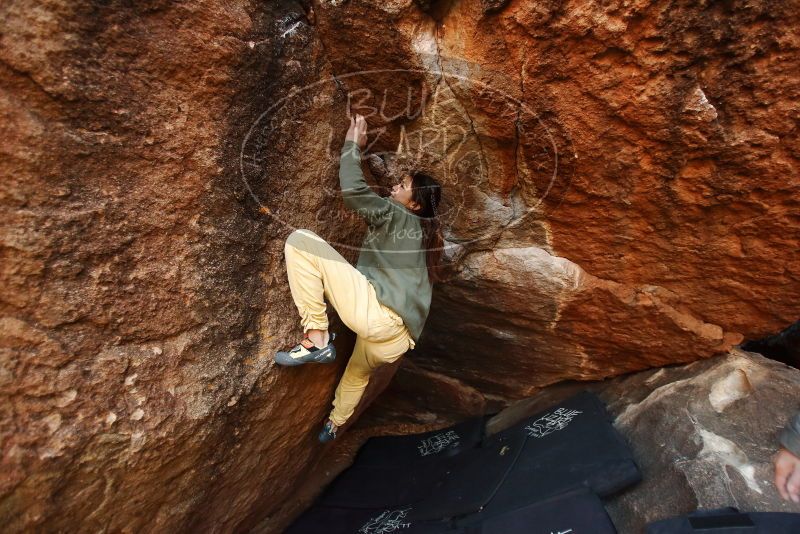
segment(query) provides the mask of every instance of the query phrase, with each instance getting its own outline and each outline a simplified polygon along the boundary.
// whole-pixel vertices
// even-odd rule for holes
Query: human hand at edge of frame
[[[367,124],[365,119],[361,114],[356,114],[354,117],[350,116],[350,125],[346,136],[346,140],[350,140],[356,142],[356,143],[362,151],[366,145],[367,139]]]
[[[800,459],[786,448],[781,448],[774,457],[775,475],[774,482],[777,489],[783,499],[796,503],[800,503]]]

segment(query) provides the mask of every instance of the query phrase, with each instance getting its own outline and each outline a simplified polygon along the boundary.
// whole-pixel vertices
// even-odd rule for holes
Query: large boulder
[[[0,6],[1,221],[0,306],[0,520],[8,530],[196,530],[279,529],[287,515],[285,503],[324,458],[313,434],[323,419],[346,358],[329,367],[274,368],[272,353],[296,342],[301,332],[286,280],[282,251],[288,232],[301,226],[315,230],[355,263],[364,225],[339,199],[336,170],[349,109],[364,111],[375,130],[370,147],[394,173],[411,165],[430,170],[444,182],[450,280],[437,287],[428,325],[414,355],[414,370],[399,377],[415,394],[374,419],[406,432],[508,403],[563,379],[593,379],[721,354],[740,341],[778,331],[798,317],[797,142],[794,105],[798,97],[797,2],[691,5],[635,2],[624,6],[527,2],[376,1],[173,3],[155,0],[133,4],[17,1]],[[374,382],[368,400],[390,381],[396,365]],[[353,336],[341,335],[339,351],[346,356]],[[427,379],[439,386],[436,396],[424,391]]]
[[[436,290],[429,323],[418,346],[419,365],[507,398],[565,379],[592,379],[723,353],[738,343],[779,331],[797,319],[800,228],[794,221],[800,147],[791,117],[800,86],[794,74],[798,66],[795,4],[769,4],[685,6],[636,2],[623,6],[587,4],[566,8],[533,2],[439,2],[321,3],[316,11],[319,33],[339,83],[353,95],[349,102],[378,128],[369,148],[389,161],[404,158],[436,175],[445,185],[448,257],[452,263],[451,280]],[[377,43],[383,36],[393,42],[385,52]],[[487,359],[487,354],[520,355]]]
[[[291,229],[264,214],[247,189],[294,189],[298,215],[287,223],[310,226],[308,214],[332,201],[318,190],[321,181],[334,186],[337,178],[320,156],[326,145],[297,140],[319,139],[318,123],[333,123],[321,93],[314,120],[280,125],[285,150],[271,148],[258,182],[244,183],[240,170],[243,139],[277,95],[292,85],[306,85],[325,75],[320,49],[306,14],[298,5],[207,1],[189,4],[155,1],[130,3],[35,2],[14,1],[0,6],[1,221],[0,304],[0,522],[5,532],[64,531],[165,532],[209,527],[231,532],[270,488],[273,496],[287,495],[319,449],[312,433],[322,420],[344,362],[299,373],[272,368],[274,351],[298,340],[301,333],[283,267],[283,242]],[[354,219],[336,229],[345,239],[361,227]]]
[[[595,378],[722,353],[738,342],[776,332],[797,320],[800,228],[796,200],[800,177],[796,163],[800,149],[793,103],[799,95],[798,3],[684,4],[633,2],[627,4],[514,2],[499,11],[484,12],[479,2],[454,3],[431,33],[447,87],[467,118],[482,165],[478,187],[492,202],[471,202],[466,224],[452,225],[451,241],[463,243],[453,281],[438,290],[421,344],[418,364],[504,398],[559,380]]]

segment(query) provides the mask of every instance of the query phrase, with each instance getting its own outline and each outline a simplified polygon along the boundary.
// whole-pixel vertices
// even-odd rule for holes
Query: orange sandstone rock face
[[[427,169],[444,183],[450,281],[437,286],[428,324],[400,384],[372,418],[371,430],[399,430],[386,422],[406,415],[404,431],[485,409],[565,379],[593,379],[722,353],[741,340],[776,332],[797,319],[800,294],[797,113],[798,26],[796,2],[692,5],[634,2],[625,6],[511,1],[325,1],[288,4],[207,1],[189,6],[153,1],[132,6],[79,7],[55,0],[1,7],[0,58],[2,261],[0,267],[1,521],[10,530],[144,530],[195,529],[279,531],[302,504],[297,487],[312,495],[328,462],[347,458],[366,431],[357,429],[324,457],[313,436],[327,410],[351,340],[342,335],[337,366],[275,369],[270,356],[301,336],[285,276],[283,242],[292,228],[310,227],[355,263],[364,227],[340,202],[336,169],[348,107],[367,114],[373,131],[369,151],[384,157],[389,171],[381,184],[409,165]],[[437,394],[426,396],[419,384],[440,384]],[[383,376],[369,398],[389,381]]]
[[[315,42],[312,27],[301,9],[239,2],[100,4],[9,2],[0,7],[0,64],[2,261],[0,265],[0,522],[5,532],[66,531],[163,532],[177,530],[235,530],[269,489],[271,507],[289,494],[301,472],[319,451],[312,434],[327,412],[336,379],[345,361],[296,373],[273,369],[273,351],[299,341],[301,333],[283,267],[283,242],[291,229],[262,214],[247,190],[266,191],[271,180],[297,192],[292,201],[304,207],[290,223],[315,228],[312,214],[330,200],[320,193],[320,183],[336,184],[335,174],[313,157],[314,122],[301,120],[280,125],[287,150],[273,150],[259,180],[245,185],[240,174],[240,149],[249,129],[280,93],[294,84],[305,85],[325,75]],[[361,227],[346,221],[335,230],[346,237]],[[315,118],[326,116],[321,103]]]
[[[798,96],[796,10],[767,4],[691,6],[639,3],[603,6],[588,3],[565,6],[538,3],[416,2],[430,17],[422,20],[409,3],[382,4],[388,18],[379,22],[363,15],[364,5],[321,8],[321,37],[338,75],[377,64],[430,73],[421,82],[405,71],[387,82],[349,77],[345,82],[352,91],[371,91],[372,121],[390,127],[378,135],[372,149],[409,152],[446,184],[448,235],[454,268],[452,281],[437,288],[429,321],[417,350],[416,365],[460,380],[503,400],[564,379],[595,379],[653,366],[689,361],[725,351],[746,338],[756,338],[790,325],[798,316],[800,256],[798,145],[794,99]],[[379,111],[387,93],[420,82],[430,96],[424,113],[392,121]],[[374,47],[375,35],[392,35],[389,51]],[[418,65],[406,56],[410,45]]]

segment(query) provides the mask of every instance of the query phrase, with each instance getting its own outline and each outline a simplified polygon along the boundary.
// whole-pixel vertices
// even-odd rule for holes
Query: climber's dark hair
[[[421,171],[413,171],[409,173],[412,178],[412,200],[421,206],[417,213],[421,218],[421,222],[423,233],[423,245],[426,251],[426,261],[429,280],[431,284],[442,280],[442,270],[441,259],[444,241],[439,217],[441,200],[441,186],[435,179]]]

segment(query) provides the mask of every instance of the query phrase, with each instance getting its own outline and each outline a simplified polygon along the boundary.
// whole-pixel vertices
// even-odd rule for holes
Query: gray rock
[[[642,533],[647,523],[704,508],[736,507],[743,511],[773,511],[800,512],[800,506],[782,500],[773,485],[772,455],[778,450],[778,433],[800,406],[800,370],[736,348],[726,355],[679,366],[646,371],[602,382],[561,384],[544,390],[534,397],[512,405],[490,421],[489,432],[495,432],[583,389],[594,390],[607,403],[616,427],[629,440],[643,475],[643,482],[607,501],[607,508],[620,533]]]

